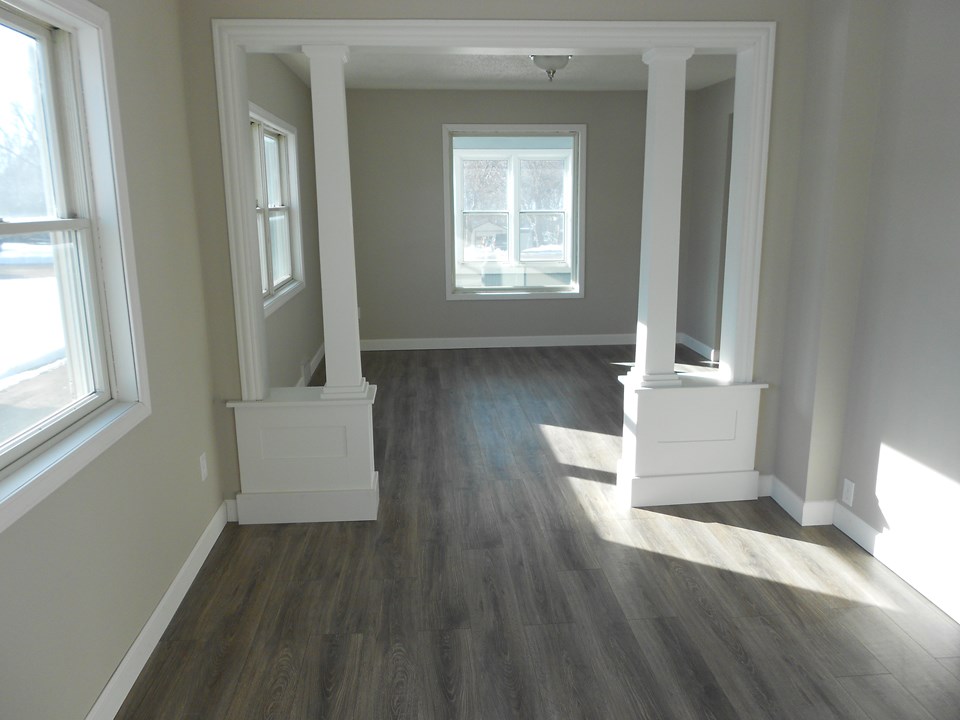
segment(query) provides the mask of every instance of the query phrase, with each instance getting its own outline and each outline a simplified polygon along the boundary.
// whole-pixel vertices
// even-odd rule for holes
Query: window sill
[[[276,294],[264,301],[264,317],[268,317],[275,312],[305,288],[305,282],[302,280],[295,280],[288,283]]]
[[[564,290],[549,290],[539,289],[526,291],[513,289],[498,290],[494,289],[466,289],[452,291],[448,289],[446,296],[447,300],[509,300],[576,299],[585,297],[582,288]]]
[[[114,401],[31,453],[0,475],[0,532],[2,532],[69,480],[150,415],[150,410],[144,403]]]

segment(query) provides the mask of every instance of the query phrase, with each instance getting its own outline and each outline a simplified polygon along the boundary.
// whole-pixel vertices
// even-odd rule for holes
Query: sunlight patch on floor
[[[628,545],[636,549],[671,557],[698,565],[838,598],[847,601],[895,610],[896,604],[879,590],[859,581],[857,573],[836,550],[819,544],[715,522],[705,522],[665,515],[626,522]],[[719,551],[720,547],[737,549]]]

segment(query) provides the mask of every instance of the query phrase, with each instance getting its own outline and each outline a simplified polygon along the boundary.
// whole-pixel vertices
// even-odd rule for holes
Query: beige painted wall
[[[318,225],[311,100],[309,90],[292,71],[273,55],[248,55],[247,77],[250,100],[296,128],[298,155],[298,174],[300,186],[300,213],[305,289],[265,319],[269,379],[272,387],[294,386],[301,377],[303,362],[311,359],[323,343],[323,332],[319,250],[317,230]]]
[[[719,329],[717,321],[722,261],[722,250],[725,191],[728,177],[729,130],[734,100],[734,79],[686,93],[682,197],[681,204],[681,232],[677,330],[713,349],[718,351]]]
[[[912,542],[918,551],[914,563],[939,575],[954,573],[960,546],[957,518],[960,514],[960,381],[957,376],[960,341],[957,313],[960,308],[960,243],[957,231],[960,226],[960,140],[955,119],[960,116],[960,50],[954,32],[960,25],[960,6],[951,0],[933,0],[924,3],[896,2],[881,72],[885,82],[868,203],[867,243],[853,346],[840,473],[857,483],[853,511],[871,526]],[[891,460],[891,451],[910,459],[900,470]],[[960,617],[960,595],[950,598],[954,617]]]
[[[852,348],[850,340],[856,328],[862,257],[872,251],[872,242],[867,234],[868,200],[878,118],[886,106],[882,62],[887,56],[885,10],[888,3],[875,0],[816,0],[811,3],[811,26],[807,94],[804,110],[802,145],[805,149],[801,164],[788,292],[787,336],[784,343],[783,374],[776,476],[804,501],[829,501],[838,497],[839,465]]]
[[[221,503],[224,490],[217,484],[222,467],[214,450],[210,372],[194,195],[191,179],[176,4],[163,0],[98,0],[111,15],[119,90],[119,102],[131,202],[131,217],[143,311],[146,353],[153,406],[151,417],[0,535],[0,717],[12,720],[83,719]],[[211,477],[201,485],[198,458],[206,450]]]
[[[349,91],[348,110],[362,339],[561,335],[627,333],[635,330],[638,288],[645,93]],[[551,123],[586,123],[585,297],[574,299],[502,301],[447,301],[445,293],[444,252],[445,245],[441,127],[443,123]]]

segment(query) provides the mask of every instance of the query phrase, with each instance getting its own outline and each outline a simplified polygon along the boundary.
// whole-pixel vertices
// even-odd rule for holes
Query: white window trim
[[[303,266],[303,252],[301,226],[298,166],[297,132],[294,126],[250,101],[249,110],[251,118],[285,135],[286,164],[289,201],[290,235],[292,278],[282,285],[279,290],[263,299],[264,316],[268,317],[306,288]]]
[[[84,90],[79,97],[88,147],[87,168],[92,194],[91,213],[94,218],[100,275],[99,290],[105,326],[104,340],[109,358],[108,371],[112,400],[0,472],[0,533],[7,528],[112,446],[151,414],[145,352],[120,123],[120,117],[109,14],[86,0],[16,0],[18,10],[70,33],[75,43],[77,80]]]
[[[585,124],[444,124],[442,128],[445,237],[445,283],[447,300],[511,300],[534,299],[575,299],[584,297],[586,165],[587,128]],[[512,288],[460,289],[456,287],[456,267],[457,258],[455,238],[454,187],[454,171],[452,153],[452,137],[457,134],[498,135],[541,135],[562,134],[567,135],[575,132],[573,197],[571,205],[573,216],[569,224],[576,236],[576,245],[573,260],[575,264],[575,287],[553,290],[539,288],[527,291]]]

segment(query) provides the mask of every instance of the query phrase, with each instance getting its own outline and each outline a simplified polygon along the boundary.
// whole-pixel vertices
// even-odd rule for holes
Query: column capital
[[[648,65],[656,62],[668,60],[685,61],[694,55],[694,47],[656,47],[648,50],[643,53],[642,58],[643,62]]]
[[[305,45],[301,47],[301,52],[310,59],[325,60],[323,59],[339,60],[341,64],[347,63],[349,59],[349,47],[342,45]]]

